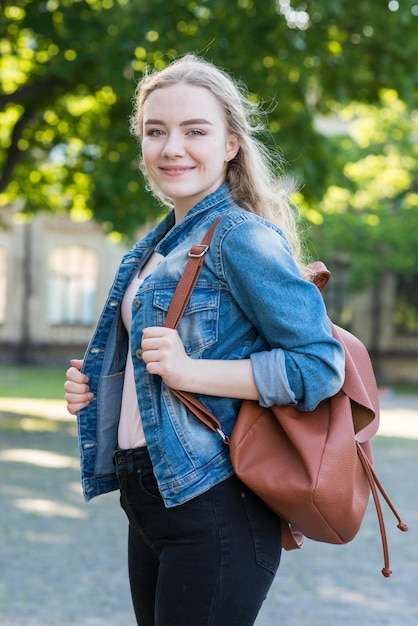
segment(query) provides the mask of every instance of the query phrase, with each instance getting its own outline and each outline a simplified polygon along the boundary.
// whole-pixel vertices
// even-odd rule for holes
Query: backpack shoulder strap
[[[175,291],[164,323],[164,327],[175,329],[179,322],[189,301],[204,262],[204,257],[209,248],[216,227],[222,218],[218,218],[206,233],[200,244],[193,245],[188,254],[189,258],[183,273]]]

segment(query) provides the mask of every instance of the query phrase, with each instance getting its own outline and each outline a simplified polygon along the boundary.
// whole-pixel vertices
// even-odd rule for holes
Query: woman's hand
[[[182,342],[176,330],[162,327],[148,327],[143,330],[143,334],[141,347],[143,351],[142,358],[146,365],[147,371],[151,374],[156,374],[162,377],[165,383],[170,387],[174,389],[185,389],[185,383],[191,370],[190,366],[193,362],[191,358],[187,356]]]
[[[83,363],[83,360],[74,359],[70,360],[71,366],[66,373],[66,377],[67,379],[64,385],[65,392],[65,399],[67,403],[67,409],[70,414],[74,415],[79,411],[87,406],[93,397],[93,393],[91,393],[88,384],[88,377],[80,371]]]
[[[173,389],[201,394],[242,399],[259,400],[259,393],[255,383],[250,359],[236,360],[220,360],[194,359],[188,356],[181,340],[176,330],[160,327],[150,327],[143,330],[142,347],[142,358],[149,373],[160,375],[166,384]]]

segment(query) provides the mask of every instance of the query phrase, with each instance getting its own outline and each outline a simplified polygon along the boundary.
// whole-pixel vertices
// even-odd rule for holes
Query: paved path
[[[0,437],[0,625],[8,626],[134,626],[126,570],[126,521],[119,507],[117,493],[99,497],[88,504],[83,503],[79,485],[78,454],[73,425],[59,406],[50,407],[53,415],[61,419],[62,428],[54,432],[33,431],[34,424],[46,425],[35,402],[25,407],[24,432],[2,431]],[[385,510],[391,552],[392,578],[386,579],[381,575],[382,557],[378,526],[373,506],[369,507],[363,527],[355,540],[347,546],[331,546],[307,541],[301,551],[284,553],[281,566],[268,598],[257,621],[259,626],[418,626],[417,582],[418,544],[416,533],[418,517],[418,398],[389,396],[382,397],[382,423],[380,434],[374,441],[377,471],[393,500],[410,527],[410,533],[400,533],[389,511]],[[5,407],[0,398],[0,411],[14,412],[12,406]]]

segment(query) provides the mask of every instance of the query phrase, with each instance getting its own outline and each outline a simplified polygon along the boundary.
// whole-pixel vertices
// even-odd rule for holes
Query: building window
[[[93,325],[96,315],[95,310],[98,272],[98,257],[96,251],[80,246],[63,246],[51,250],[48,257],[49,274],[48,295],[48,319],[51,324],[58,325]]]
[[[407,335],[418,335],[418,292],[417,288],[418,280],[418,275],[404,277],[400,274],[397,280],[397,285],[394,312],[394,323],[398,334]]]
[[[0,324],[4,324],[6,320],[6,303],[7,281],[7,254],[5,248],[0,247]]]

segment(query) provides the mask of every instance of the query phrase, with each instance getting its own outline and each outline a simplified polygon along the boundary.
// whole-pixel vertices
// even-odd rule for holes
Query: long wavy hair
[[[237,154],[228,164],[226,178],[233,196],[239,206],[277,224],[283,231],[290,244],[296,260],[301,265],[301,247],[297,224],[297,212],[289,199],[288,187],[280,173],[283,161],[281,156],[256,137],[265,129],[258,105],[249,99],[247,90],[224,71],[207,61],[193,54],[187,54],[171,63],[162,70],[148,70],[138,84],[134,98],[134,107],[130,122],[131,132],[142,143],[143,127],[144,105],[150,93],[158,89],[181,83],[206,88],[212,93],[219,103],[223,112],[227,132],[238,136],[240,147]],[[172,204],[149,180],[142,162],[141,168],[150,189],[166,206]]]

